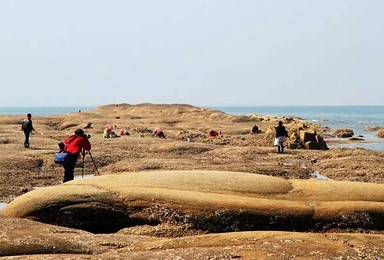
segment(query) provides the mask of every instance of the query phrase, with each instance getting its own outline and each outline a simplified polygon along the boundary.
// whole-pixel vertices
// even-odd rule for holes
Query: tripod
[[[89,154],[94,167],[94,169],[97,174],[97,175],[101,175],[100,174],[97,167],[93,157],[90,151],[87,151],[84,149],[83,148],[81,152],[82,156],[82,178],[84,178],[84,167],[85,155],[88,153]]]

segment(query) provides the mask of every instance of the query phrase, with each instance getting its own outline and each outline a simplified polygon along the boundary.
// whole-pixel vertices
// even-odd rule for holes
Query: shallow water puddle
[[[6,203],[0,203],[0,211],[8,204]]]
[[[332,180],[330,179],[326,176],[320,174],[319,171],[314,171],[314,173],[312,175],[315,177],[312,179],[319,180]]]
[[[93,174],[89,174],[87,175],[78,175],[74,176],[74,180],[76,180],[86,178],[91,178],[96,176]]]

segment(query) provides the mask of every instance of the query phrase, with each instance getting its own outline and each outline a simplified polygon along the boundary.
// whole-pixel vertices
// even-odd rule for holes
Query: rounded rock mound
[[[302,180],[288,180],[262,175],[232,172],[204,171],[159,171],[155,172],[135,172],[109,176],[104,176],[68,182],[63,185],[35,190],[17,198],[3,209],[1,215],[26,218],[47,223],[83,229],[95,232],[113,232],[119,229],[140,225],[157,225],[167,223],[175,225],[183,225],[192,230],[199,230],[205,232],[224,232],[244,230],[319,230],[335,228],[349,228],[382,229],[384,224],[381,220],[384,215],[384,185],[353,182]]]

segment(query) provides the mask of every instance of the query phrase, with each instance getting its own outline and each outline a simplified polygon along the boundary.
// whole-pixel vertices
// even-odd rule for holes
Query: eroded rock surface
[[[1,214],[6,216],[27,218],[53,224],[83,229],[95,232],[107,232],[125,227],[141,225],[155,225],[169,223],[176,225],[184,225],[187,229],[206,232],[224,232],[244,230],[309,230],[316,231],[335,228],[360,228],[368,230],[379,230],[384,228],[382,218],[384,214],[384,184],[375,184],[351,182],[303,180],[288,180],[262,175],[231,172],[203,171],[158,171],[152,172],[129,173],[118,175],[97,177],[69,182],[63,185],[35,190],[18,198],[4,208]]]
[[[384,235],[380,234],[338,233],[315,233],[267,231],[239,232],[212,234],[172,238],[158,238],[138,235],[106,234],[94,234],[83,231],[49,225],[23,219],[0,217],[0,223],[2,227],[0,234],[0,259],[54,260],[59,259],[105,259],[109,260],[116,259],[278,259],[384,259]]]

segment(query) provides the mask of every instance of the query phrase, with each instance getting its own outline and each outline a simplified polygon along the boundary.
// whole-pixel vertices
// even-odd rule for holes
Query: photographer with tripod
[[[64,171],[64,176],[63,183],[74,179],[74,171],[77,159],[78,159],[80,152],[81,154],[82,149],[89,151],[91,150],[91,145],[88,139],[90,137],[86,135],[85,135],[83,130],[82,129],[78,129],[75,131],[75,135],[70,136],[64,140],[64,146],[65,144],[64,151],[66,153],[68,153],[68,157],[66,161],[62,163],[65,173]]]

